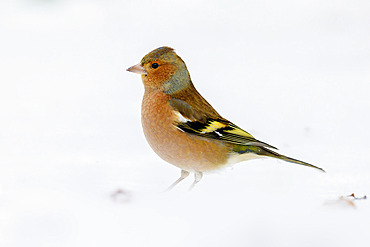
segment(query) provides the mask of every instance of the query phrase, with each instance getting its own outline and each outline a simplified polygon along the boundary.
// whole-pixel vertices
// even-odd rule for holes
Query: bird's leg
[[[179,178],[172,184],[168,187],[166,191],[168,191],[172,189],[174,187],[180,182],[184,179],[189,175],[189,172],[184,170],[181,170],[181,174],[180,178]]]
[[[194,174],[194,181],[191,186],[190,185],[189,191],[193,189],[196,184],[202,179],[203,173],[198,171],[195,171]]]

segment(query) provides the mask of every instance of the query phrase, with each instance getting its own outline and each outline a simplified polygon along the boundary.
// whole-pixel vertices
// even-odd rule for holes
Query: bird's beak
[[[127,69],[127,71],[139,74],[146,75],[147,73],[145,69],[139,64],[132,66],[131,67]]]

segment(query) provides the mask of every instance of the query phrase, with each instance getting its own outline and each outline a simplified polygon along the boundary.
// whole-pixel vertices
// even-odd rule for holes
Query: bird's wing
[[[202,137],[214,139],[240,145],[251,145],[276,149],[276,148],[266,143],[260,141],[256,139],[250,134],[229,121],[216,114],[208,114],[204,111],[202,111],[191,106],[183,100],[172,98],[169,102],[179,119],[173,124],[180,130],[184,132]]]

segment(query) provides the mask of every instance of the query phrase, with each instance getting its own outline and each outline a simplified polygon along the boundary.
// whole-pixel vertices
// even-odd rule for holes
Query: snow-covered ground
[[[368,158],[370,133],[370,5],[368,1],[316,0],[294,1],[164,1],[2,0],[0,7],[0,247],[33,246],[254,246],[369,246],[370,208],[369,200],[356,200],[346,196],[354,193],[358,198],[370,194],[370,162]],[[139,62],[146,53],[162,45],[172,46],[188,65],[195,86],[222,115],[253,134],[257,138],[278,147],[282,153],[312,163],[325,169],[328,173],[271,159],[257,160],[238,164],[231,169],[208,175],[189,193],[190,178],[168,193],[162,191],[179,176],[179,170],[158,158],[146,143],[140,125],[140,107],[143,87],[139,76],[126,72],[126,68]]]

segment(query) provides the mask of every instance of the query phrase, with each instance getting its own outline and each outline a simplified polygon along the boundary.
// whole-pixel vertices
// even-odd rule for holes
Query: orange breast
[[[142,104],[142,124],[145,136],[152,149],[164,160],[182,169],[189,171],[201,171],[199,172],[214,170],[227,163],[228,156],[231,150],[231,146],[216,140],[209,140],[180,131],[174,124],[177,117],[169,103],[170,96],[161,92],[156,91],[146,90]]]

